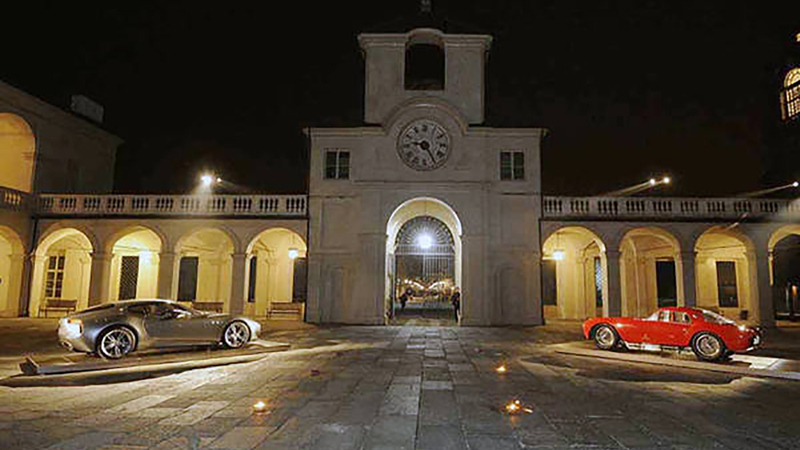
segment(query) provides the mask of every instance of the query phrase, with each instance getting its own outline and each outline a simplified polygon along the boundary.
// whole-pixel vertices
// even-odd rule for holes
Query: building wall
[[[31,154],[24,157],[34,159],[33,192],[82,193],[104,193],[112,191],[116,149],[123,141],[86,120],[44,102],[5,83],[0,82],[0,113],[11,113],[23,119],[31,129],[35,138],[35,148]]]

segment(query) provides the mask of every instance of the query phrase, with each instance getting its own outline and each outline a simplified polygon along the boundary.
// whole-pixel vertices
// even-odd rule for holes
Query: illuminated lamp
[[[662,183],[666,184],[670,184],[671,182],[671,178],[668,176],[664,176],[662,180]]]
[[[655,186],[656,184],[656,180],[654,178],[650,178],[652,179],[649,179],[649,182],[650,186]]]
[[[200,178],[201,182],[204,187],[209,187],[213,184],[216,179],[217,178],[210,174],[202,174]]]
[[[433,240],[431,236],[427,234],[422,234],[417,237],[417,244],[421,249],[426,250],[431,248],[433,244]]]
[[[552,259],[557,261],[561,261],[565,259],[565,252],[562,250],[554,250],[552,253]]]
[[[299,257],[299,250],[296,248],[289,248],[288,251],[288,257],[293,260]]]
[[[796,181],[792,183],[792,186],[796,188],[796,187],[800,186],[800,182]]]

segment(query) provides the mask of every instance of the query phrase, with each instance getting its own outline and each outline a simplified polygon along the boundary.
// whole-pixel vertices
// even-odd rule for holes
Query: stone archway
[[[230,311],[234,267],[233,258],[235,247],[234,241],[229,233],[219,228],[207,227],[194,230],[181,237],[175,246],[175,251],[178,267],[177,291],[176,300],[183,302],[188,302],[200,304],[222,303],[225,311]]]
[[[462,231],[461,222],[455,211],[443,201],[433,198],[421,197],[406,201],[395,209],[387,222],[386,235],[385,305],[384,312],[387,318],[394,318],[396,307],[401,306],[400,297],[407,288],[412,288],[412,296],[423,304],[423,311],[427,304],[437,310],[447,308],[441,320],[448,321],[452,310],[449,305],[449,299],[455,288],[462,286],[462,246],[461,239]],[[417,276],[398,278],[398,256],[401,266],[399,271],[420,269]],[[437,322],[440,313],[434,311]],[[411,287],[415,283],[420,286]]]
[[[38,316],[41,308],[47,299],[60,300],[72,300],[77,301],[77,310],[88,308],[92,266],[92,253],[96,250],[88,236],[83,232],[75,228],[66,227],[57,229],[40,240],[35,252],[34,270],[33,280],[31,286],[31,299],[29,307],[29,315]]]
[[[15,317],[19,315],[20,301],[19,303],[22,285],[23,270],[25,254],[22,242],[18,234],[13,230],[7,227],[0,226],[0,317]]]
[[[244,312],[252,316],[267,316],[273,303],[305,302],[307,245],[302,237],[297,232],[278,227],[264,230],[253,238],[247,247],[245,305]]]
[[[781,320],[800,320],[800,225],[786,225],[779,228],[772,233],[768,242],[768,249],[770,257],[770,284],[775,318]]]
[[[566,226],[556,230],[546,238],[542,246],[543,262],[543,306],[545,318],[571,319],[576,320],[591,317],[608,315],[608,302],[606,246],[598,234],[587,228],[580,226]]]
[[[9,113],[0,113],[0,163],[0,185],[23,192],[33,192],[33,178],[36,147],[36,140],[29,124],[20,116]]]
[[[749,238],[742,233],[730,227],[714,226],[702,233],[695,242],[696,261],[697,307],[718,311],[727,316],[734,319],[744,318],[745,313],[749,319],[758,313],[758,284],[756,272],[755,249]]]
[[[160,255],[163,245],[162,240],[157,233],[147,227],[139,226],[134,226],[121,231],[110,240],[108,253],[111,255],[109,289],[109,301],[139,298],[157,298]]]
[[[620,259],[622,315],[644,317],[649,315],[659,307],[674,306],[685,303],[682,282],[680,252],[680,245],[676,237],[661,228],[653,227],[640,227],[629,230],[620,241]]]

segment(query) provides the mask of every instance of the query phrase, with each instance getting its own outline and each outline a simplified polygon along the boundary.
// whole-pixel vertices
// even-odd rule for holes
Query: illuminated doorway
[[[387,228],[386,271],[386,315],[388,323],[407,325],[456,325],[458,318],[451,301],[454,292],[461,285],[461,224],[454,211],[442,201],[428,198],[417,198],[406,202],[399,206],[390,217]],[[460,292],[462,312],[465,296]]]

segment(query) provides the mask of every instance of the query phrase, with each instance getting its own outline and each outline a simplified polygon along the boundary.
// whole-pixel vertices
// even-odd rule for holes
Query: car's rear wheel
[[[619,343],[619,336],[614,328],[609,325],[604,324],[598,326],[594,331],[593,337],[595,344],[599,349],[606,350],[610,350],[616,347]]]
[[[101,357],[109,359],[118,359],[124,357],[135,349],[136,345],[136,336],[130,329],[122,326],[116,326],[104,331],[99,338],[97,346],[97,352]]]
[[[699,359],[706,361],[717,361],[723,358],[727,353],[727,351],[724,344],[720,338],[710,333],[700,333],[692,340],[692,350]]]
[[[229,324],[224,331],[222,340],[224,345],[229,348],[240,348],[249,342],[251,333],[249,327],[244,322],[236,321]]]

